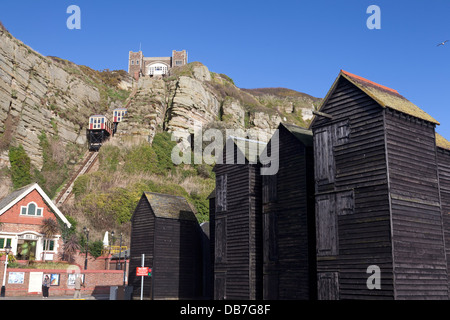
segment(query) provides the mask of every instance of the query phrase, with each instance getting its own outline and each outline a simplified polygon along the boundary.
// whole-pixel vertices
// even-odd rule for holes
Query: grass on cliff
[[[200,222],[209,220],[209,206],[207,197],[214,188],[215,180],[211,165],[191,165],[177,166],[172,163],[170,155],[175,142],[170,140],[170,134],[163,132],[155,135],[152,145],[146,142],[135,145],[115,145],[113,141],[103,145],[99,152],[99,169],[95,172],[86,174],[78,178],[75,182],[73,190],[75,197],[74,206],[68,210],[75,219],[86,219],[91,226],[99,230],[112,230],[129,223],[130,219],[143,192],[156,192],[186,197]]]

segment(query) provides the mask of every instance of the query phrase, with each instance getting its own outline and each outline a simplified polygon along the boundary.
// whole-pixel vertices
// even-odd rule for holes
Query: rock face
[[[267,141],[281,121],[303,121],[302,116],[308,117],[313,106],[312,100],[308,98],[299,106],[296,102],[283,97],[274,97],[263,92],[256,94],[236,87],[231,79],[225,75],[211,72],[202,63],[194,62],[182,67],[173,68],[168,76],[163,78],[143,77],[136,81],[128,77],[114,84],[114,88],[91,69],[58,58],[42,56],[15,38],[0,25],[0,169],[9,165],[8,150],[9,146],[22,145],[30,159],[34,168],[40,170],[43,165],[43,152],[39,137],[43,134],[58,141],[64,152],[68,146],[75,145],[82,149],[86,142],[86,126],[90,115],[99,113],[112,115],[112,108],[127,106],[129,115],[119,126],[115,138],[134,143],[141,141],[151,142],[157,131],[164,130],[174,133],[176,137],[186,139],[200,124],[204,129],[220,122],[221,128],[239,128],[250,132],[251,137]],[[117,100],[115,96],[108,93],[111,89],[126,93],[127,97]]]
[[[41,55],[14,38],[5,30],[0,28],[0,167],[8,164],[7,147],[11,144],[22,145],[36,168],[41,168],[43,163],[42,156],[42,151],[39,145],[39,135],[44,132],[49,136],[57,135],[63,144],[72,143],[83,144],[86,140],[82,121],[83,117],[71,116],[81,110],[81,106],[87,106],[100,102],[100,95],[97,89],[63,68],[50,58]]]
[[[152,141],[156,130],[166,130],[173,133],[174,137],[187,139],[200,124],[203,128],[211,127],[211,123],[222,122],[221,127],[227,127],[231,129],[243,129],[252,137],[265,141],[269,139],[282,119],[275,109],[266,108],[254,97],[238,88],[226,78],[216,74],[212,77],[207,67],[195,61],[190,67],[189,72],[184,71],[166,78],[157,78],[143,77],[135,84],[136,90],[131,99],[128,108],[128,118],[119,125],[118,134],[122,139],[143,140]]]

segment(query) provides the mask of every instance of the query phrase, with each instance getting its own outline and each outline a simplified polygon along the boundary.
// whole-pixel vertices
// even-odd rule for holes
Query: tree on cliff
[[[31,161],[29,157],[26,153],[22,145],[20,145],[17,147],[11,146],[9,149],[9,158],[11,166],[11,176],[13,184],[14,189],[18,189],[32,182],[31,173],[30,174],[31,165]]]

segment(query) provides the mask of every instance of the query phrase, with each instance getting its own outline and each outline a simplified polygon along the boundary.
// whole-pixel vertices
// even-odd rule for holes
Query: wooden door
[[[339,289],[338,272],[319,272],[318,275],[318,300],[339,300]]]

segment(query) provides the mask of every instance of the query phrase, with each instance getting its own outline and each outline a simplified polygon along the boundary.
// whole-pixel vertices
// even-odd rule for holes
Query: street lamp
[[[115,241],[114,237],[115,233],[114,231],[111,231],[111,242],[109,246],[109,251],[111,255],[111,250],[112,246],[115,242]]]
[[[118,259],[119,259],[118,265],[118,269],[116,268],[117,270],[121,270],[121,256],[122,240],[122,233],[120,233],[120,238],[119,251],[119,255]]]
[[[88,256],[88,250],[89,234],[89,228],[84,227],[83,230],[84,234],[85,232],[86,238],[86,243],[85,250],[86,254],[85,259],[85,264],[84,269],[87,270]]]
[[[6,245],[4,249],[5,249],[6,257],[5,261],[5,265],[3,279],[0,296],[2,297],[6,297],[5,296],[6,287],[5,289],[6,280],[6,276],[8,261],[8,256],[11,250],[12,249],[10,245]]]

